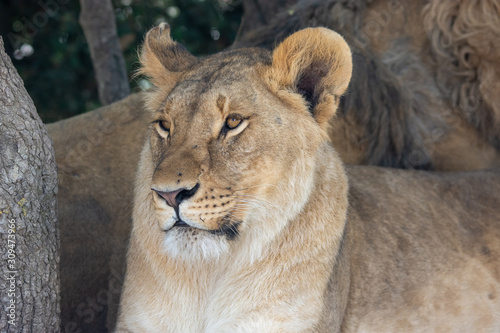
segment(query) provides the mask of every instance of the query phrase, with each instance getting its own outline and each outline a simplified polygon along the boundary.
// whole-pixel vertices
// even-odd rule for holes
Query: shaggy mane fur
[[[482,136],[498,149],[500,148],[500,90],[500,51],[492,42],[500,39],[500,5],[492,0],[479,3],[449,0],[443,1],[430,1],[421,13],[422,33],[428,35],[431,54],[415,49],[411,44],[412,36],[396,38],[388,50],[379,55],[371,48],[369,38],[363,30],[363,19],[369,14],[372,1],[346,0],[331,0],[327,1],[299,1],[296,6],[278,16],[273,23],[249,33],[236,43],[236,47],[251,45],[270,48],[290,34],[307,26],[325,26],[341,33],[352,48],[353,56],[353,77],[347,93],[341,100],[340,114],[361,133],[358,144],[366,144],[365,164],[405,168],[432,168],[429,150],[446,135],[449,129],[446,120],[450,108],[461,111],[461,115],[479,131]]]
[[[437,116],[429,117],[428,110],[432,109],[429,102],[435,99],[436,88],[432,82],[422,85],[422,74],[427,72],[422,63],[418,61],[407,46],[407,40],[394,41],[397,52],[391,52],[381,58],[372,51],[361,30],[362,19],[371,1],[341,0],[331,0],[326,2],[318,1],[312,4],[308,1],[300,1],[292,10],[278,16],[274,24],[247,34],[236,46],[256,45],[270,48],[291,33],[306,26],[325,26],[342,34],[351,47],[353,58],[353,75],[347,93],[342,97],[339,113],[361,131],[361,143],[367,144],[365,164],[412,169],[432,168],[427,147],[427,139],[434,136],[438,129],[441,134],[447,129],[444,121]]]
[[[445,95],[450,96],[450,103],[460,111],[467,120],[479,130],[486,139],[498,149],[500,148],[500,86],[500,50],[497,45],[500,40],[500,3],[493,0],[469,1],[441,0],[429,2],[423,10],[424,18],[424,26],[432,46],[431,50],[440,87]]]

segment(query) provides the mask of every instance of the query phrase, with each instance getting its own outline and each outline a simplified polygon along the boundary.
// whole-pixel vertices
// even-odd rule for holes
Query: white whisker
[[[266,186],[275,187],[279,187],[273,184],[261,184],[259,185],[255,185],[250,187],[238,189],[232,190],[235,192],[242,191],[255,188],[260,187]]]

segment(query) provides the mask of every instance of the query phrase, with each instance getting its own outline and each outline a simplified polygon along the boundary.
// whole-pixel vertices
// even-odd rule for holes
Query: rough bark
[[[0,37],[0,243],[1,247],[0,251],[0,291],[1,297],[0,332],[59,332],[59,236],[56,211],[57,175],[52,143],[42,122],[18,74],[4,50],[3,41]]]
[[[106,105],[122,99],[129,95],[130,91],[125,63],[118,39],[114,11],[110,0],[80,0],[81,10],[79,21],[84,31],[85,36],[89,46],[97,83],[99,98],[102,104]]]

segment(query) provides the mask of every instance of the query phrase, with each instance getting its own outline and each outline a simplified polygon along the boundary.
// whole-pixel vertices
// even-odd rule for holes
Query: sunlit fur
[[[329,119],[335,114],[340,96],[348,85],[352,67],[349,48],[341,36],[324,28],[302,30],[291,36],[272,53],[255,49],[225,52],[194,63],[181,74],[175,72],[171,77],[178,80],[171,91],[160,85],[146,102],[155,119],[168,118],[172,125],[171,135],[157,135],[158,127],[153,125],[141,155],[136,184],[132,231],[118,329],[136,332],[266,332],[273,331],[296,332],[313,329],[319,322],[323,298],[335,253],[339,248],[347,207],[347,182],[342,163],[329,142],[326,130]],[[171,42],[160,33],[169,32],[161,25],[148,34],[143,51],[143,72],[150,76],[169,75],[168,66],[156,69],[159,62],[150,60]],[[175,227],[175,212],[151,188],[170,191],[180,188],[193,188],[197,183],[200,187],[193,196],[179,204],[179,215],[191,228]],[[225,117],[235,113],[243,116],[243,130],[224,131]],[[230,237],[218,231],[234,225],[236,233]],[[158,38],[168,44],[156,50],[151,37]]]

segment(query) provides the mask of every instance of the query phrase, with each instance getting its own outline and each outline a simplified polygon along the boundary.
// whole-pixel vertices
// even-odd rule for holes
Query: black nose
[[[181,202],[191,197],[196,193],[200,186],[199,184],[196,184],[193,188],[189,189],[182,188],[177,190],[167,192],[159,191],[155,189],[151,189],[153,190],[161,197],[166,201],[167,205],[174,208],[178,208]]]

